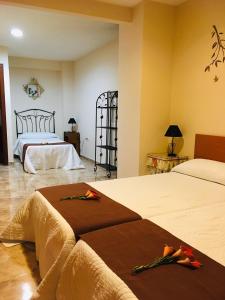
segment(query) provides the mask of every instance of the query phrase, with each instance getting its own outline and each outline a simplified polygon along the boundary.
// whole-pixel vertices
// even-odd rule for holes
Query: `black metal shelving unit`
[[[108,91],[103,93],[97,98],[96,103],[96,111],[95,144],[95,163],[94,170],[96,173],[98,165],[107,170],[106,171],[109,178],[111,177],[111,171],[117,171],[117,136],[118,104],[118,91]]]

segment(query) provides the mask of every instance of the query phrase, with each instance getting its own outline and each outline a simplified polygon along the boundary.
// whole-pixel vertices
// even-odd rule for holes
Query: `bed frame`
[[[195,139],[195,147],[194,158],[198,158],[209,159],[218,161],[225,162],[225,137],[221,136],[204,135],[200,134],[196,134]]]
[[[25,132],[48,132],[55,133],[55,111],[51,112],[40,109],[28,109],[30,110],[26,110],[19,112],[14,111],[14,112],[16,116],[16,132],[17,136]]]

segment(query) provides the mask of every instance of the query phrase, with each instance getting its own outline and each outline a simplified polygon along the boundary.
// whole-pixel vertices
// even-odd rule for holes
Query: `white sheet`
[[[225,186],[174,172],[168,173],[98,182],[88,183],[92,186],[113,199],[125,205],[131,209],[139,213],[142,217],[153,221],[185,241],[189,243],[201,251],[207,254],[217,261],[225,265],[225,225],[223,217],[225,214]],[[50,221],[45,215],[50,206],[40,193],[35,192],[31,198],[27,200],[22,209],[15,217],[2,235],[3,238],[18,239],[35,241],[38,245],[38,249],[44,249],[43,253],[51,253],[52,247],[59,256],[46,255],[44,260],[40,260],[40,269],[45,271],[41,273],[44,282],[38,289],[40,299],[45,300],[55,299],[55,293],[52,294],[53,286],[56,290],[59,275],[64,282],[68,281],[68,285],[59,289],[58,295],[58,299],[65,299],[70,300],[76,298],[63,298],[67,294],[66,290],[70,281],[71,294],[74,287],[72,284],[77,276],[75,273],[81,263],[81,269],[83,262],[72,257],[68,259],[76,264],[71,266],[70,280],[65,269],[60,276],[58,260],[59,262],[62,242],[58,243],[58,231],[62,234],[64,229],[61,224],[57,219],[58,215],[51,212],[51,216]],[[63,260],[71,253],[71,246],[67,249],[66,247],[63,256]],[[78,293],[76,299],[98,299],[97,297],[89,298],[80,298],[78,289],[74,293]],[[41,204],[37,211],[36,202],[41,200]],[[52,264],[56,266],[53,274],[51,267]],[[62,235],[62,239],[67,243],[67,238]],[[80,274],[85,277],[86,273],[82,271]],[[71,255],[76,255],[76,251],[73,251]],[[98,283],[94,277],[92,282]],[[103,283],[102,288],[106,288]],[[126,299],[121,297],[116,299]],[[40,238],[43,234],[44,239]],[[39,227],[43,229],[38,230]]]
[[[24,162],[24,169],[26,172],[35,174],[37,170],[47,170],[53,168],[62,168],[66,170],[84,168],[80,159],[77,153],[72,144],[54,145],[50,145],[53,143],[63,143],[65,142],[58,138],[36,139],[38,138],[32,139],[27,139],[19,138],[16,142],[14,149],[14,154],[19,156],[22,162],[23,148],[24,144],[44,144],[44,146],[40,145],[41,146],[29,146],[27,149]]]
[[[104,181],[93,182],[89,184],[106,195],[140,214],[144,218],[150,219],[154,216],[157,216],[168,213],[173,212],[200,207],[208,206],[217,203],[225,203],[225,186],[204,180],[173,172],[167,173],[127,178]]]

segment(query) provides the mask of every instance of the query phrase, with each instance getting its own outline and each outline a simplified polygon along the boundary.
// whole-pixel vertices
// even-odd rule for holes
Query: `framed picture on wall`
[[[24,90],[27,94],[30,97],[34,100],[35,100],[41,96],[41,95],[44,91],[43,87],[38,83],[37,79],[33,78],[31,78],[30,82],[27,84],[23,85]]]

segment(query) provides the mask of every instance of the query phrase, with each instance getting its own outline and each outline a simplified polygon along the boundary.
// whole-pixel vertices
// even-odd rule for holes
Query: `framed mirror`
[[[35,100],[41,96],[41,95],[44,91],[43,87],[39,84],[37,79],[33,78],[31,78],[30,82],[27,84],[23,85],[24,90],[28,96],[32,98],[34,100]]]

